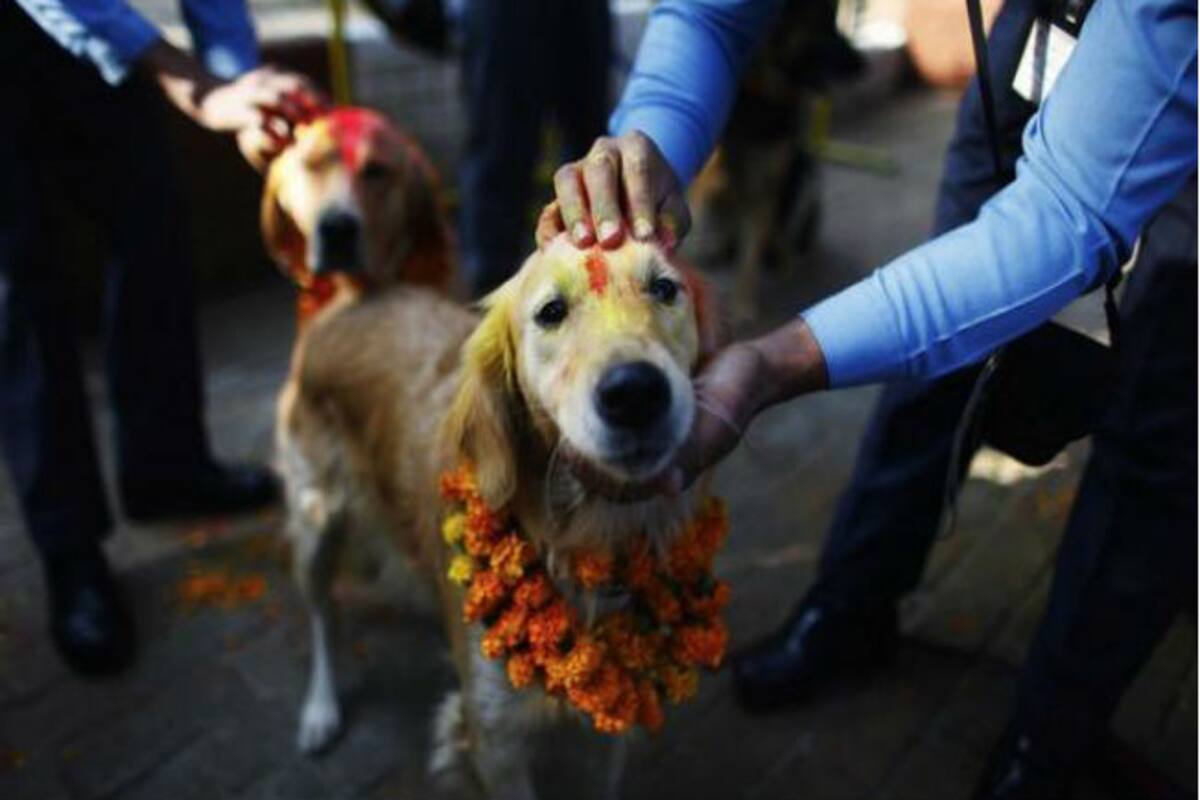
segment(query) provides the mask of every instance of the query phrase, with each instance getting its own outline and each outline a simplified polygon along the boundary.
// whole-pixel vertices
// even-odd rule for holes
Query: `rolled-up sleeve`
[[[857,284],[809,309],[803,315],[824,353],[832,386],[843,386],[900,378],[934,377],[982,359],[995,348],[1042,323],[1082,293],[1100,284],[1127,258],[1142,227],[1188,180],[1197,167],[1197,29],[1195,0],[1098,0],[1085,24],[1079,44],[1049,97],[1026,128],[1016,180],[984,206],[976,220],[904,255]]]
[[[73,55],[93,63],[105,81],[115,85],[123,80],[139,57],[159,38],[159,31],[140,14],[122,0],[15,0],[44,31]]]
[[[691,182],[713,150],[730,111],[740,73],[777,12],[780,0],[664,0],[652,10],[621,102],[610,119],[609,129],[615,136],[638,129],[654,141],[684,186]]]

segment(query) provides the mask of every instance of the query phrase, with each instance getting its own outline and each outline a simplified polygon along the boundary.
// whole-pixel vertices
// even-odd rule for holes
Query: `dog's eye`
[[[364,179],[372,182],[387,178],[391,172],[390,168],[381,162],[371,161],[364,165],[361,174]]]
[[[666,305],[672,304],[675,300],[678,294],[680,288],[678,283],[670,278],[662,277],[656,277],[651,280],[648,289],[650,294],[659,302]]]
[[[542,305],[535,315],[535,320],[537,324],[544,328],[550,328],[555,327],[561,323],[566,317],[568,312],[568,307],[564,299],[557,297]]]

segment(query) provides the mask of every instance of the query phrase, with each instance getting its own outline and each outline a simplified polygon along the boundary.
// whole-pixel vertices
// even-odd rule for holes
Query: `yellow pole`
[[[352,89],[349,62],[345,38],[344,22],[346,7],[346,0],[327,0],[332,20],[332,27],[328,45],[331,87],[335,103],[339,105],[349,105],[352,99]]]

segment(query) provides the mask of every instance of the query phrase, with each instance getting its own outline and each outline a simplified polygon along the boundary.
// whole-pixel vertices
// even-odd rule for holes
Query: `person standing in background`
[[[534,168],[542,147],[544,125],[552,120],[561,138],[561,157],[570,161],[581,157],[604,130],[609,104],[609,66],[611,47],[611,22],[607,0],[465,0],[461,9],[462,71],[466,97],[468,133],[460,176],[461,216],[461,244],[470,295],[480,298],[515,272],[528,250],[528,215]]]
[[[241,153],[257,168],[286,143],[291,127],[317,111],[320,98],[304,78],[259,65],[258,44],[244,0],[183,0],[184,17],[192,33],[195,57],[164,42],[158,30],[121,0],[20,0],[0,4],[0,96],[6,109],[0,128],[0,159],[6,176],[0,183],[0,442],[24,521],[44,565],[52,638],[65,661],[78,672],[105,675],[129,665],[135,650],[135,634],[100,545],[113,526],[94,442],[63,265],[56,257],[52,208],[68,200],[100,224],[111,258],[105,306],[105,362],[115,427],[118,494],[127,517],[137,521],[247,511],[275,501],[278,482],[263,466],[222,466],[211,454],[203,417],[203,395],[191,270],[180,191],[172,174],[162,98],[210,131],[236,136]]]

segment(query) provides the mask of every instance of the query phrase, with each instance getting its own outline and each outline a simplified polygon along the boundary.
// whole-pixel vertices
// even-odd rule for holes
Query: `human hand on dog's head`
[[[247,161],[260,172],[293,141],[295,129],[321,115],[329,108],[326,100],[304,75],[280,70],[268,65],[248,72],[229,82],[215,82],[200,93],[197,105],[197,121],[211,131],[235,134],[239,150]]]
[[[230,81],[224,81],[211,74],[191,55],[160,39],[147,48],[139,59],[138,67],[157,81],[169,101],[199,125],[214,132],[236,134],[240,149],[252,166],[259,170],[290,141],[294,127],[320,114],[326,106],[325,99],[304,76],[267,66],[252,70]]]
[[[211,91],[200,106],[212,130],[235,130],[239,149],[243,156],[256,170],[261,171],[292,141],[296,127],[311,121],[327,110],[328,104],[322,94],[302,75],[278,70],[268,65],[252,71]]]
[[[668,494],[676,494],[688,487],[697,477],[733,451],[758,413],[770,406],[828,386],[828,378],[823,354],[803,318],[797,318],[765,336],[732,344],[718,352],[693,380],[696,410],[690,433],[659,481],[660,490]]]
[[[621,245],[627,230],[635,240],[648,241],[657,237],[670,248],[685,236],[690,226],[690,215],[677,177],[653,141],[638,130],[616,137],[600,137],[584,159],[563,165],[554,176],[556,199],[545,207],[539,219],[536,236],[539,247],[564,231],[578,248],[598,244],[607,250]]]

